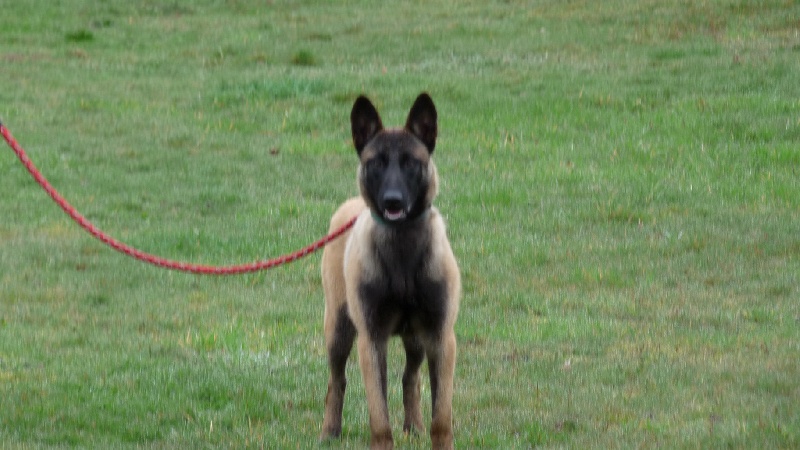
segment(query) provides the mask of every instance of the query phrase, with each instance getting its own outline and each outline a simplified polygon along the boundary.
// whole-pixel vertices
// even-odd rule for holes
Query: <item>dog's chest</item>
[[[434,272],[435,261],[429,240],[412,241],[399,239],[388,243],[384,241],[371,249],[372,277],[361,280],[359,287],[359,296],[371,329],[387,333],[398,333],[410,328],[432,330],[438,329],[446,314],[446,280],[436,277]]]

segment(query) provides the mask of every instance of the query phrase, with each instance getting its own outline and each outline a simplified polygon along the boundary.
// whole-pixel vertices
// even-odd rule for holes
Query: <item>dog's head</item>
[[[438,181],[435,167],[431,158],[437,136],[437,112],[429,94],[421,93],[413,104],[404,128],[384,129],[380,116],[370,100],[363,96],[356,100],[351,113],[351,121],[353,142],[360,159],[358,181],[362,196],[374,214],[386,223],[400,225],[420,217],[429,209],[436,194]]]

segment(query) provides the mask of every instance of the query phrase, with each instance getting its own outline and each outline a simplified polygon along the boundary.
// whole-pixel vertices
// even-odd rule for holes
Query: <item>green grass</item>
[[[19,1],[5,3],[0,18],[0,116],[53,184],[99,227],[146,251],[175,259],[217,264],[245,262],[289,252],[321,236],[336,205],[355,193],[356,157],[349,141],[349,110],[358,93],[370,94],[388,124],[400,125],[419,91],[430,91],[439,110],[441,137],[435,155],[443,184],[437,204],[445,214],[464,282],[454,405],[457,448],[797,448],[800,444],[800,38],[800,3],[791,0],[454,2],[279,2]],[[10,151],[0,152],[0,443],[10,447],[317,447],[327,376],[322,331],[322,298],[318,255],[273,271],[230,278],[198,277],[145,266],[105,248],[73,225],[31,180]],[[343,439],[324,448],[363,448],[369,440],[366,407],[357,364],[350,364]],[[390,402],[400,448],[427,448],[428,439],[401,436],[400,378],[402,356],[398,344],[392,347]]]

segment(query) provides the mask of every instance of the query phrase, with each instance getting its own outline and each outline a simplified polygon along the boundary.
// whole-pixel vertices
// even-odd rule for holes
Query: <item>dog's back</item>
[[[352,229],[325,246],[323,251],[322,260],[322,280],[325,297],[326,309],[338,309],[344,306],[346,301],[346,296],[344,276],[344,255],[346,246],[352,232]],[[354,197],[342,204],[333,215],[330,222],[330,230],[338,229],[351,219],[367,209],[365,202],[361,197]],[[328,321],[326,318],[325,325],[327,334]]]

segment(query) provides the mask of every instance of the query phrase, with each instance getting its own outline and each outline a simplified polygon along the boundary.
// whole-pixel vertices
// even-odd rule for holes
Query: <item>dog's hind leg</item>
[[[420,395],[420,374],[419,370],[425,356],[425,351],[418,339],[413,335],[408,335],[403,337],[403,343],[406,354],[406,365],[402,380],[403,386],[403,401],[405,413],[405,417],[403,427],[403,431],[407,433],[412,432],[421,433],[425,430],[422,417]]]
[[[330,372],[327,394],[325,400],[325,409],[321,439],[340,437],[342,426],[342,416],[344,397],[347,382],[345,373],[347,361],[355,339],[356,331],[346,312],[346,306],[342,305],[337,312],[326,311],[326,342]]]
[[[436,450],[453,450],[452,411],[453,383],[456,353],[456,341],[454,332],[451,330],[442,332],[438,345],[429,345],[427,349],[430,377],[432,404],[432,413],[431,432],[432,448]]]

